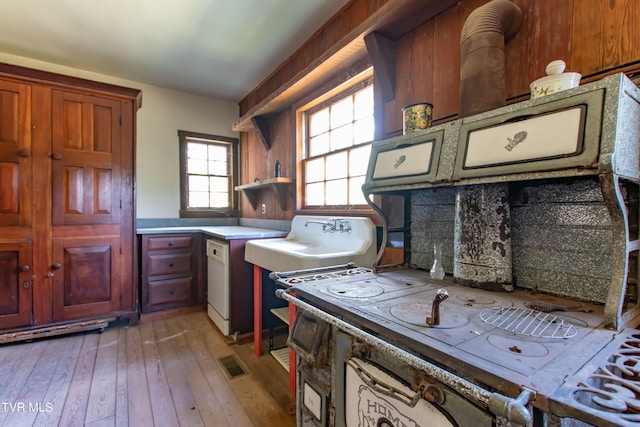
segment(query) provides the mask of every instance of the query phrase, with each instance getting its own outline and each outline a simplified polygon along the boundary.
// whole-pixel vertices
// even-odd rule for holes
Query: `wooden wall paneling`
[[[539,55],[530,49],[528,45],[531,39],[531,32],[529,26],[530,21],[535,21],[535,15],[532,14],[525,2],[511,1],[520,7],[523,16],[521,26],[517,33],[510,39],[505,41],[504,59],[505,95],[505,104],[507,99],[511,98],[520,94],[529,92],[528,86],[530,81],[528,77],[532,62],[528,59]]]
[[[460,74],[460,31],[462,27],[461,6],[457,4],[434,18],[434,64],[433,71],[434,75],[433,102],[434,106],[433,115],[434,122],[445,118],[454,119],[458,112],[459,108]]]
[[[571,54],[572,42],[571,29],[573,0],[559,2],[551,0],[541,0],[533,2],[524,0],[518,0],[514,2],[521,8],[523,15],[523,23],[519,32],[506,44],[506,77],[507,99],[522,97],[528,99],[530,93],[529,84],[533,81],[546,75],[545,68],[548,63],[557,59],[563,59],[567,64],[567,71],[574,71],[571,62]]]
[[[575,71],[581,72],[584,76],[598,73],[604,70],[620,67],[625,64],[638,61],[640,48],[640,32],[638,28],[640,24],[640,6],[636,0],[619,0],[607,2],[600,0],[582,0],[573,2],[573,37],[574,43],[572,53],[571,64]]]
[[[434,52],[433,19],[420,26],[398,41],[397,50],[397,66],[396,71],[397,93],[395,99],[386,104],[385,115],[385,134],[390,135],[397,133],[402,130],[402,108],[408,105],[423,102],[433,102]]]

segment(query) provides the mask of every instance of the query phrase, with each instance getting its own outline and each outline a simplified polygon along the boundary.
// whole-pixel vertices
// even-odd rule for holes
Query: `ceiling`
[[[349,0],[189,0],[169,1],[147,0],[110,0],[102,1],[80,0],[2,0],[0,8],[0,51],[66,66],[109,75],[158,86],[236,102],[241,100],[296,50],[337,11]]]

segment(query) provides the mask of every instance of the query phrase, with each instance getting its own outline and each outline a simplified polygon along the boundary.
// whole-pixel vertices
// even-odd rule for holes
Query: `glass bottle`
[[[444,278],[445,274],[444,270],[442,266],[442,244],[436,243],[434,246],[434,258],[433,265],[430,271],[430,274],[432,278],[440,280]]]

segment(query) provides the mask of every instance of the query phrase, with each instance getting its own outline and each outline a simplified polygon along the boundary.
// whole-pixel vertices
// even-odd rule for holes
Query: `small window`
[[[178,131],[180,150],[181,194],[181,217],[201,217],[228,216],[237,213],[237,203],[234,194],[234,188],[237,182],[237,154],[238,140],[233,138],[183,131]]]
[[[374,107],[373,86],[370,79],[335,97],[304,112],[304,157],[302,161],[303,177],[303,208],[342,208],[365,207],[367,204],[361,189],[367,170],[371,143],[374,138]]]

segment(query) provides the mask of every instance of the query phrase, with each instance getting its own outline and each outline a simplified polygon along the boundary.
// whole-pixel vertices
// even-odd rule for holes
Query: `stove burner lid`
[[[395,305],[390,308],[390,314],[397,320],[415,325],[438,329],[447,329],[460,327],[469,323],[469,318],[454,307],[440,306],[440,325],[428,326],[425,319],[431,314],[431,303],[413,302],[415,303],[400,303]]]
[[[377,296],[383,293],[384,291],[381,287],[370,283],[360,282],[352,282],[350,283],[336,283],[328,287],[328,292],[337,296],[355,298],[364,298]]]
[[[576,327],[567,321],[553,315],[528,308],[506,307],[496,307],[484,310],[480,314],[481,319],[491,325],[515,334],[526,336],[545,338],[570,338],[576,335],[577,331]]]

